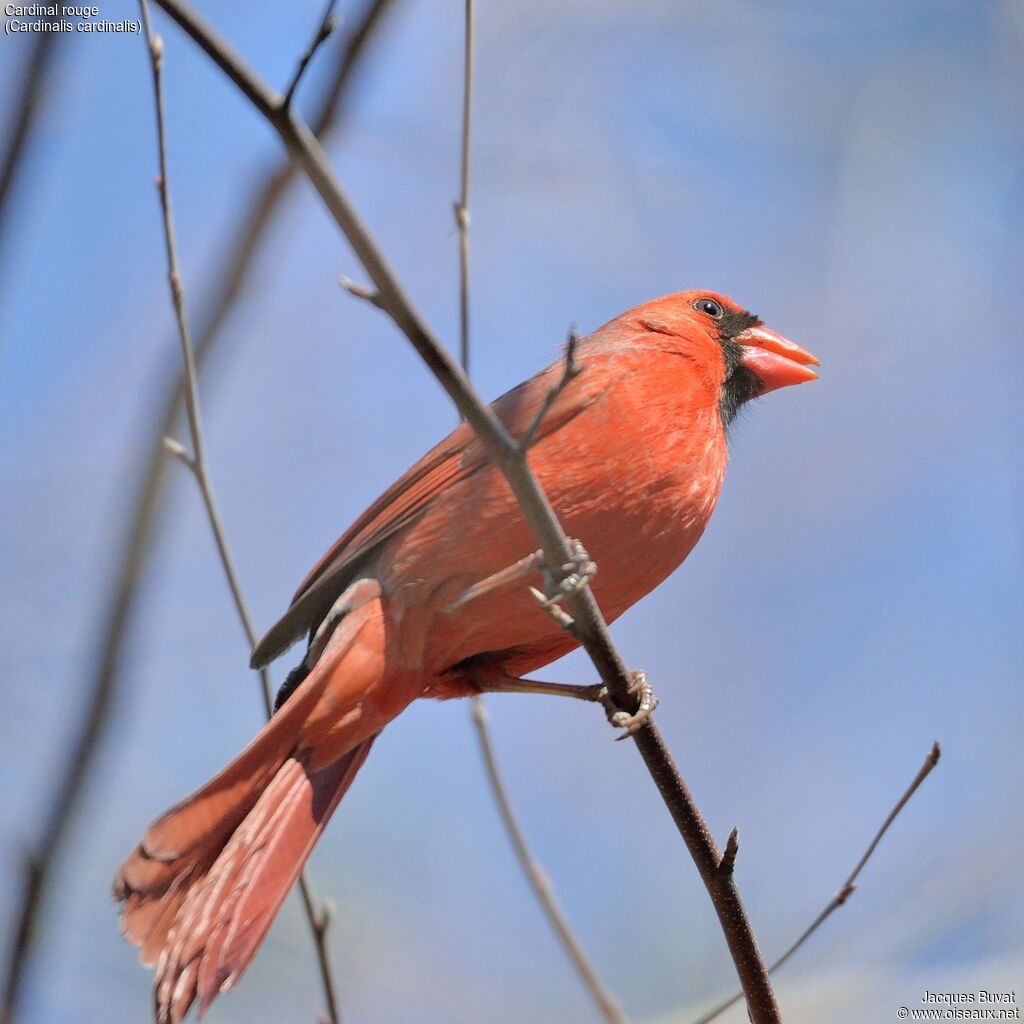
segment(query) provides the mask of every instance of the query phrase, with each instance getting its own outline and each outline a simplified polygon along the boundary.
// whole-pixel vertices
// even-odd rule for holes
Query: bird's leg
[[[554,616],[566,614],[555,606],[560,599],[579,591],[596,573],[597,567],[578,540],[571,540],[571,560],[560,567],[560,578],[556,581],[554,575],[547,568],[542,551],[538,551],[470,586],[442,609],[446,613],[450,613],[480,597],[536,571],[543,571],[546,594],[532,587],[529,589],[543,609]]]
[[[607,687],[602,683],[587,685],[566,684],[526,679],[510,676],[493,669],[469,670],[465,671],[467,678],[483,692],[504,693],[528,693],[567,697],[603,704],[610,724],[625,731],[616,739],[625,739],[635,734],[650,717],[659,703],[647,678],[646,673],[641,670],[630,673],[632,682],[630,692],[639,695],[639,708],[632,714],[617,707],[612,701]]]
[[[444,607],[443,611],[449,613],[478,598],[506,584],[521,578],[538,569],[543,565],[543,552],[537,551],[532,554],[469,587],[450,603]]]
[[[466,671],[468,679],[483,692],[498,693],[519,693],[540,694],[567,697],[593,702],[604,702],[606,694],[606,689],[603,684],[581,685],[557,683],[513,677],[491,670],[485,671]]]
[[[454,611],[464,605],[509,583],[513,583],[544,565],[544,552],[536,551],[515,563],[489,575],[483,580],[468,587],[453,601],[443,607],[442,611]]]

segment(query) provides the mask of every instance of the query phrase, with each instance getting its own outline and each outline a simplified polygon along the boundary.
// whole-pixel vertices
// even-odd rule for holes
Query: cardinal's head
[[[724,296],[710,291],[688,291],[665,296],[642,305],[627,313],[634,334],[662,335],[661,344],[669,337],[678,354],[691,360],[700,377],[706,381],[709,392],[716,395],[723,425],[728,427],[744,403],[776,389],[816,379],[817,374],[809,367],[820,363],[813,355],[764,325],[761,319]]]

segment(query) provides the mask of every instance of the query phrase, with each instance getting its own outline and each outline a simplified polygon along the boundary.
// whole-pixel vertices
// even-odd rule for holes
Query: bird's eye
[[[721,304],[715,300],[708,298],[701,298],[694,303],[694,308],[708,315],[714,319],[720,319],[724,314],[724,310]]]

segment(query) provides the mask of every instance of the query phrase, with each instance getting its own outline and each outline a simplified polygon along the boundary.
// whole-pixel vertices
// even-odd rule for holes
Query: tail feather
[[[197,997],[202,1014],[217,995],[233,986],[251,961],[334,809],[348,788],[372,745],[372,737],[321,772],[309,774],[298,760],[288,758],[225,847],[201,883],[191,890],[180,909],[158,964],[155,988],[156,1012],[158,1024],[177,1024]]]
[[[237,977],[255,954],[288,891],[299,875],[323,829],[362,766],[376,737],[362,743],[339,761],[309,777],[310,787],[302,793],[303,801],[295,813],[311,820],[313,826],[295,830],[291,838],[297,840],[291,847],[298,852],[290,854],[284,843],[267,853],[246,891],[245,898],[233,916],[232,924],[220,961],[233,977]]]
[[[155,821],[114,881],[114,898],[122,902],[121,925],[124,936],[139,947],[142,962],[156,965],[154,996],[157,1024],[179,1024],[198,995],[201,1013],[219,993],[231,987],[248,966],[328,820],[357,773],[381,727],[401,709],[373,696],[385,672],[382,604],[378,584],[366,578],[349,587],[340,618],[317,650],[314,668],[250,745],[214,779]]]
[[[141,947],[140,957],[143,963],[151,966],[166,944],[170,930],[190,888],[207,874],[228,840],[245,819],[267,785],[291,753],[306,717],[321,695],[327,679],[326,673],[314,673],[240,755],[205,785],[167,811],[151,825],[137,848],[119,869],[113,885],[113,899],[123,902],[120,927],[127,940]]]

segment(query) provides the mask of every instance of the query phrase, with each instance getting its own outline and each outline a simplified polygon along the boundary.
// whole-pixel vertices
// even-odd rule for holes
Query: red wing
[[[467,424],[462,424],[426,455],[377,499],[327,552],[299,588],[287,613],[262,639],[253,653],[252,667],[260,667],[274,659],[325,616],[335,599],[346,587],[364,559],[388,539],[423,513],[436,496],[489,464],[485,450]],[[513,437],[522,436],[561,372],[561,362],[502,396],[492,406]],[[538,440],[556,431],[595,401],[611,385],[606,377],[599,381],[585,374],[569,386],[548,411],[538,432]]]
[[[472,433],[464,423],[422,458],[380,496],[352,525],[323,556],[296,591],[292,601],[294,605],[322,576],[331,574],[334,569],[358,560],[360,556],[393,534],[425,508],[434,496],[479,468],[481,464],[463,467],[461,455],[472,438]]]

